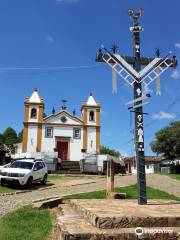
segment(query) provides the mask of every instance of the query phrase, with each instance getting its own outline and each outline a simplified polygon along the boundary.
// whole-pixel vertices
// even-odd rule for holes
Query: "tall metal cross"
[[[140,40],[140,34],[144,29],[139,25],[138,21],[144,10],[141,8],[139,12],[135,12],[131,9],[128,10],[128,13],[132,20],[133,26],[129,28],[132,33],[133,45],[133,56],[122,56],[108,50],[102,45],[99,51],[96,56],[96,62],[105,62],[131,86],[133,87],[134,93],[134,97],[135,127],[135,144],[137,164],[137,174],[138,196],[138,203],[142,205],[147,204],[146,181],[145,165],[144,146],[144,137],[143,114],[143,104],[142,83],[146,88],[161,75],[164,71],[170,67],[176,67],[177,65],[176,57],[169,58],[169,54],[163,58],[160,57],[159,50],[156,58],[151,58],[141,57]],[[141,70],[142,65],[145,67]]]

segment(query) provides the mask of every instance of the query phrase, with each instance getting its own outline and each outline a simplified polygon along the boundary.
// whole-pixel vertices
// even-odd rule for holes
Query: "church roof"
[[[44,118],[44,122],[50,121],[54,119],[59,118],[62,114],[62,116],[64,115],[68,117],[77,122],[82,123],[83,123],[82,119],[76,116],[75,116],[67,111],[65,110],[63,110],[55,114],[50,114],[52,115],[47,116]]]
[[[37,89],[36,88],[28,99],[28,102],[31,103],[42,103],[43,101],[39,94]]]
[[[97,104],[97,103],[92,95],[92,93],[90,93],[90,97],[89,95],[87,102],[86,103],[87,106],[99,106],[99,104]]]

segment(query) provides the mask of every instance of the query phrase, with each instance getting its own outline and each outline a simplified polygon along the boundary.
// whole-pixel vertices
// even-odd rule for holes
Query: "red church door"
[[[62,141],[58,142],[57,143],[58,157],[62,160],[67,160],[68,156],[68,142],[63,141],[61,142]]]

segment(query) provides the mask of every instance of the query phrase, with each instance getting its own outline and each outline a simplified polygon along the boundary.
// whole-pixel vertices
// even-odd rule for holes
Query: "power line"
[[[174,122],[175,122],[178,117],[179,115],[180,117],[180,113],[179,113],[177,114],[176,115],[176,116],[173,120],[169,121],[168,125],[169,125]],[[155,134],[151,134],[147,136],[145,137],[148,138],[149,138],[153,136]]]
[[[135,138],[132,138],[127,141],[119,145],[118,147],[120,147],[128,145],[131,143],[133,143],[134,139]],[[177,118],[179,115],[180,117],[180,113],[176,114],[176,117],[167,124],[169,124],[173,123]],[[111,141],[108,143],[113,143],[114,141],[115,140],[115,141],[121,138],[123,138],[121,137],[123,136],[119,137]],[[155,135],[153,134],[155,133],[151,134],[147,136],[146,135],[146,139],[151,137]],[[133,150],[134,152],[134,148],[133,146]]]
[[[89,70],[101,67],[98,65],[83,65],[81,66],[68,66],[50,67],[0,67],[0,75],[16,76],[29,75],[49,74],[65,71],[74,71],[88,69],[86,70],[91,69]],[[27,70],[32,72],[26,72]]]
[[[180,99],[180,94],[179,96],[174,99],[176,100],[173,100],[171,104],[167,107],[165,111],[169,111]],[[106,144],[110,144],[115,142],[119,142],[117,141],[123,137],[121,135],[120,137],[113,139],[108,142],[106,142]],[[127,141],[121,144],[120,147],[125,146],[132,142],[135,139],[131,138],[133,139],[130,139]],[[160,120],[158,119],[154,119],[154,120],[147,124],[145,124],[146,127],[150,126],[156,122]],[[180,113],[178,113],[174,119],[169,122],[170,125],[172,121],[173,122],[174,122],[176,118],[180,115]],[[133,128],[132,130],[132,123],[130,118],[130,130],[131,128],[130,132],[132,132]],[[153,136],[155,134],[151,134],[147,136],[145,137],[148,138],[149,138]],[[131,116],[130,117],[131,119]]]
[[[175,101],[174,99],[171,104],[167,107],[166,111],[169,111],[180,99],[180,94],[176,99],[175,97]],[[154,119],[154,120],[147,124],[145,124],[146,127],[150,126],[156,122],[160,120],[158,119]],[[117,140],[121,139],[122,137],[123,136],[116,138],[108,142],[108,144],[112,143],[117,142]],[[126,142],[121,144],[120,146],[124,146],[128,144],[134,140],[132,139],[131,139]],[[180,114],[178,113],[174,119],[169,122],[169,124],[174,121],[175,121],[175,120]],[[134,131],[133,130],[132,127],[132,123],[130,119],[130,130],[131,128],[130,132]],[[148,138],[154,135],[155,134],[152,134],[147,136],[145,137]],[[130,117],[131,119],[131,116]]]
[[[0,67],[0,71],[6,70],[7,71],[25,70],[48,70],[46,71],[51,70],[49,71],[56,70],[63,70],[67,69],[68,70],[79,69],[90,68],[99,67],[99,65],[97,64],[93,64],[95,65],[88,65],[72,66],[65,66],[49,67],[33,67],[27,66],[29,67],[25,66],[27,67]]]
[[[180,99],[180,95],[177,95],[179,96],[175,98],[172,102],[165,110],[165,111],[169,111],[171,108],[172,110],[172,108]],[[155,119],[150,122],[146,124],[145,123],[145,127],[151,126],[153,124],[158,121],[159,121],[159,119]]]
[[[117,146],[120,147],[125,146],[132,142],[134,139],[129,139],[129,140]],[[106,144],[108,145],[107,142]],[[112,142],[113,142],[113,141],[112,140]],[[117,142],[117,141],[116,140],[116,142]]]
[[[180,94],[171,104],[166,111],[169,111],[180,99]]]

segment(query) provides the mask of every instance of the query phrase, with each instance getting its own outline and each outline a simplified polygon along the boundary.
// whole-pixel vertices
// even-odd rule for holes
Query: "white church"
[[[76,116],[75,112],[72,113],[68,112],[65,106],[62,106],[62,110],[56,113],[53,108],[52,114],[48,116],[44,116],[45,103],[39,94],[37,90],[34,90],[31,96],[25,100],[25,102],[23,140],[22,144],[19,144],[16,152],[20,154],[45,153],[51,154],[56,153],[61,160],[78,161],[83,158],[84,153],[90,154],[94,154],[99,153],[100,149],[100,106],[95,100],[91,93],[87,100],[88,101],[83,102],[81,109],[81,117]]]

